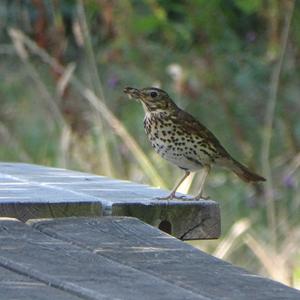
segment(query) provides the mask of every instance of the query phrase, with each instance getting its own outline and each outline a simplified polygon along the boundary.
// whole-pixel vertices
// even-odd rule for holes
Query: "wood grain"
[[[57,289],[37,280],[32,279],[27,276],[19,274],[11,270],[7,269],[3,267],[0,267],[0,298],[10,300],[10,299],[35,300],[41,300],[39,299],[48,300],[78,300],[83,298],[78,297],[67,292]]]
[[[300,299],[300,292],[277,282],[255,275],[209,255],[158,230],[144,223],[137,219],[131,218],[101,217],[103,218],[82,218],[60,219],[45,221],[30,221],[31,225],[36,229],[52,237],[82,248],[90,252],[148,274],[160,280],[181,288],[208,299],[253,300]]]
[[[173,284],[163,279],[152,275],[93,252],[85,248],[60,239],[51,237],[38,230],[16,220],[0,220],[0,267],[10,270],[14,272],[31,278],[35,280],[83,299],[126,299],[130,300],[141,299],[173,299],[177,300],[186,299],[192,299],[207,300],[207,298],[192,292],[184,288]],[[56,299],[53,295],[52,299]]]
[[[37,165],[14,163],[0,163],[0,217],[12,217],[24,221],[34,218],[50,218],[80,216],[97,216],[108,215],[136,217],[154,226],[165,229],[160,225],[164,222],[170,224],[168,232],[178,238],[186,240],[195,239],[211,239],[220,237],[220,214],[218,202],[212,201],[182,201],[177,200],[167,201],[157,200],[156,197],[164,195],[168,192],[148,186],[120,180],[57,168],[51,168]]]

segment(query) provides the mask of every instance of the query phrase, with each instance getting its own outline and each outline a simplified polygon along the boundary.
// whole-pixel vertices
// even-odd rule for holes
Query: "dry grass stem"
[[[270,85],[270,95],[269,100],[266,107],[264,131],[262,149],[262,162],[263,174],[267,177],[267,181],[264,186],[265,188],[265,197],[267,205],[267,214],[269,226],[269,229],[272,235],[272,241],[275,248],[277,243],[276,224],[276,217],[274,193],[274,189],[272,175],[272,171],[270,159],[270,153],[273,130],[274,121],[275,115],[275,110],[280,80],[280,76],[282,69],[284,58],[286,51],[292,17],[294,9],[294,1],[287,1],[286,9],[285,22],[282,34],[281,47],[279,56],[278,61],[275,66],[272,75]]]
[[[73,74],[70,82],[73,86],[90,104],[92,108],[100,112],[101,116],[116,133],[117,133],[136,159],[142,169],[154,185],[161,187],[167,187],[165,182],[142,150],[124,126],[112,112],[108,108],[100,98],[96,96],[92,90],[84,86],[78,78]],[[43,49],[39,47],[30,39],[19,30],[10,28],[9,33],[13,40],[25,45],[35,54],[39,56],[42,60],[53,68],[58,74],[64,74],[65,68],[61,65]]]
[[[226,259],[229,255],[238,241],[239,238],[250,228],[251,224],[250,220],[248,219],[241,219],[233,224],[233,225],[228,233],[222,240],[217,247],[214,252],[213,255],[219,258]]]

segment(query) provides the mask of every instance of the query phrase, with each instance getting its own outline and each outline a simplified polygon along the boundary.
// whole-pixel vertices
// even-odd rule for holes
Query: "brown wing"
[[[205,140],[211,150],[215,152],[218,156],[222,157],[231,158],[230,154],[228,153],[215,136],[214,134],[198,121],[191,115],[188,113],[180,109],[173,113],[174,119],[178,119],[178,123],[182,124],[184,130]]]

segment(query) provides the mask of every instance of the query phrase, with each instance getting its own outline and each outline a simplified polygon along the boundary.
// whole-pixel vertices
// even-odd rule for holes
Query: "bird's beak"
[[[128,96],[131,100],[133,98],[137,100],[140,99],[141,101],[142,97],[141,93],[138,89],[130,87],[125,87],[127,88],[124,88],[123,92],[128,95]]]

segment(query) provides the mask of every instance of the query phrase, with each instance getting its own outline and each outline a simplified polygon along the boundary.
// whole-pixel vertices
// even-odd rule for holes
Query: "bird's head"
[[[160,89],[152,87],[140,89],[140,90],[135,88],[127,87],[123,91],[131,98],[133,98],[141,101],[146,111],[154,112],[157,111],[164,111],[171,110],[175,105],[174,103],[166,92]]]

